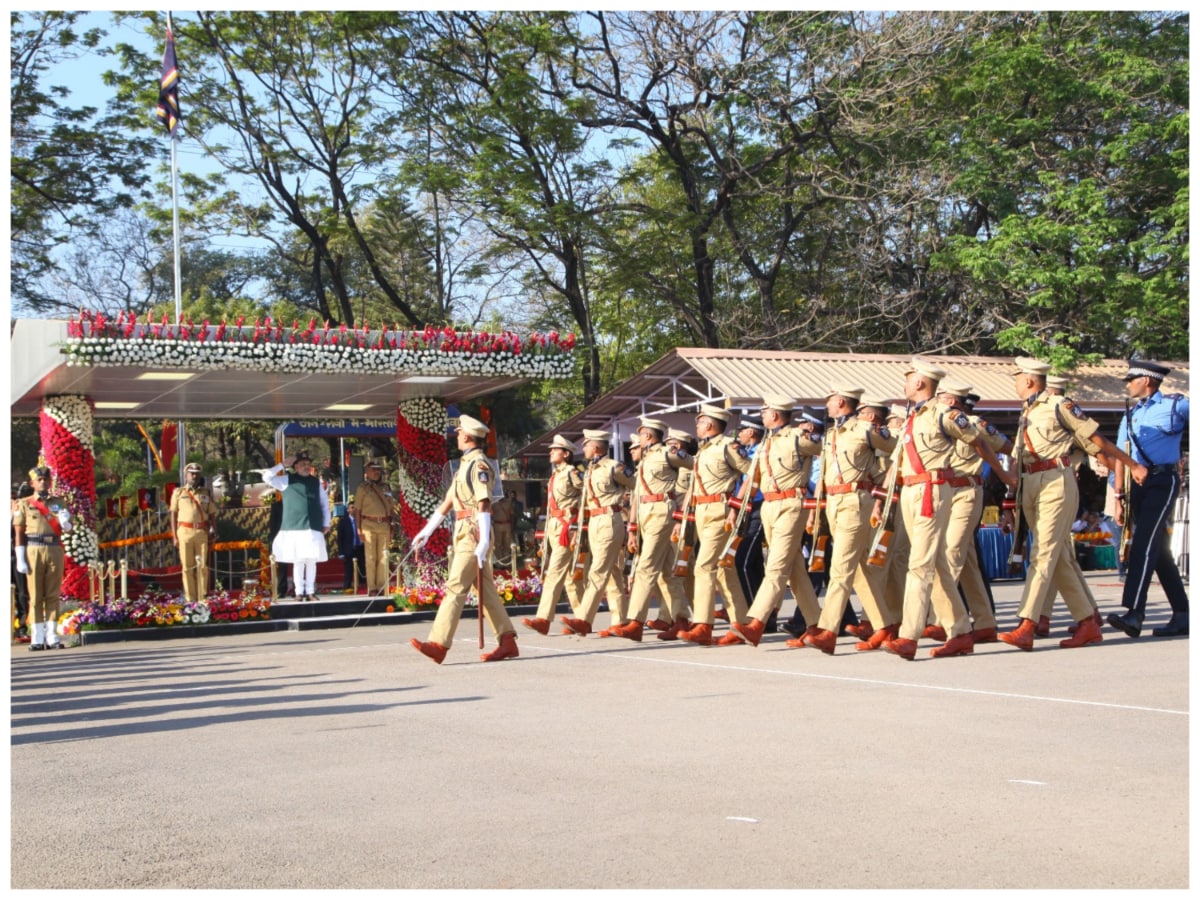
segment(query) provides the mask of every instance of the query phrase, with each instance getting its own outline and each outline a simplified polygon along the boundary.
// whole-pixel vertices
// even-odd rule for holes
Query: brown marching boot
[[[668,629],[657,635],[658,640],[669,641],[680,639],[681,633],[688,630],[690,623],[685,619],[675,619]]]
[[[1088,617],[1075,624],[1076,628],[1072,637],[1060,641],[1060,648],[1068,648],[1081,647],[1093,643],[1100,643],[1103,639],[1101,628],[1096,623],[1093,617]]]
[[[489,653],[480,655],[481,661],[490,662],[519,657],[519,653],[515,633],[509,632],[501,636],[497,648]]]
[[[712,645],[713,625],[705,623],[697,623],[689,630],[680,632],[678,636],[683,641],[700,645]]]
[[[438,664],[442,663],[449,649],[433,642],[423,642],[415,638],[411,638],[409,644],[421,653],[431,659]]]
[[[718,646],[729,646],[745,643],[738,634],[731,630],[730,630],[714,643]]]
[[[735,623],[732,624],[732,629],[738,633],[744,640],[754,646],[758,646],[764,631],[764,626],[762,622],[755,618],[751,618],[747,624]]]
[[[893,640],[898,636],[898,625],[887,625],[880,629],[875,631],[867,641],[860,641],[855,644],[856,651],[869,651],[881,649],[886,641]]]
[[[714,618],[720,620],[728,622],[729,620],[729,613],[724,607],[715,611]]]
[[[1026,651],[1032,651],[1036,629],[1035,623],[1030,619],[1022,618],[1020,622],[1018,628],[1011,632],[998,634],[1001,641]]]
[[[974,647],[974,643],[971,632],[966,633],[952,638],[941,646],[931,649],[930,656],[936,658],[941,658],[972,654]]]
[[[1040,616],[1036,628],[1036,636],[1040,637],[1047,636],[1050,634],[1051,621],[1049,616]]]
[[[982,644],[999,642],[996,628],[987,628],[985,629],[978,629],[971,632],[972,639],[974,644]]]
[[[571,633],[581,636],[585,636],[591,633],[591,625],[585,620],[570,617],[563,615],[559,619],[569,629]]]
[[[1090,618],[1095,622],[1098,627],[1103,626],[1104,622],[1103,618],[1099,610],[1097,608]],[[1079,626],[1079,623],[1074,623],[1069,626],[1067,630],[1069,634],[1075,634]]]
[[[609,629],[613,636],[626,638],[636,642],[641,642],[643,638],[643,623],[633,620],[628,623]]]
[[[672,624],[660,619],[656,618],[644,623],[644,628],[648,630],[663,631],[668,630]]]
[[[849,634],[862,641],[868,641],[874,632],[874,629],[870,622],[865,619],[856,625],[847,625],[845,630]]]
[[[936,624],[932,624],[925,627],[922,634],[922,637],[944,642],[947,640],[947,634],[944,628],[940,625]]]
[[[918,645],[916,641],[897,637],[893,640],[888,640],[883,643],[883,648],[888,652],[899,656],[904,659],[911,661],[915,659],[916,652]]]
[[[543,635],[548,635],[550,623],[548,620],[539,618],[531,618],[527,617],[522,620],[525,626]]]
[[[827,630],[821,630],[811,636],[806,633],[802,640],[809,646],[816,648],[828,655],[834,655],[837,642],[837,633]]]

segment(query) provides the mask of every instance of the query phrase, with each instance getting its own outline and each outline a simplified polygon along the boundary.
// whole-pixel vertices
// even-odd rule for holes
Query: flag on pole
[[[173,32],[168,25],[166,46],[163,57],[160,91],[157,109],[157,118],[172,136],[180,118],[178,91],[179,74],[177,67]]]

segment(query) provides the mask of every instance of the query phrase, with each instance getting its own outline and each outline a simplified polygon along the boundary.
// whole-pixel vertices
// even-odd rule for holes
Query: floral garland
[[[62,534],[66,559],[61,593],[62,599],[80,601],[88,598],[88,564],[99,558],[95,511],[96,496],[95,481],[95,460],[93,452],[93,407],[89,400],[81,396],[63,395],[44,398],[39,418],[40,441],[45,462],[53,472],[55,481],[53,492],[63,498],[72,516],[72,529]]]
[[[423,528],[440,503],[441,474],[447,459],[445,433],[448,421],[445,409],[440,402],[432,398],[416,398],[400,402],[397,411],[399,501],[401,524],[410,540]],[[436,530],[418,556],[425,562],[444,561],[449,544],[449,531],[444,527]]]
[[[303,330],[297,321],[289,327],[268,317],[249,326],[241,316],[233,325],[182,320],[172,326],[164,315],[159,323],[121,314],[111,321],[104,314],[85,310],[68,322],[68,339],[62,347],[68,365],[123,366],[154,366],[200,369],[244,369],[256,371],[335,373],[405,373],[425,375],[515,376],[533,378],[564,379],[573,376],[575,335],[532,333],[523,339],[513,332],[460,332],[451,327],[404,331],[395,326],[389,330],[325,325],[320,329],[313,318]]]

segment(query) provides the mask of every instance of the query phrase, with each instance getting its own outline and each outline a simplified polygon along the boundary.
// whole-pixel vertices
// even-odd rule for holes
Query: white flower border
[[[43,412],[79,441],[88,452],[94,454],[93,414],[86,398],[78,395],[57,395],[44,398],[42,406]]]
[[[439,401],[430,397],[419,397],[400,401],[399,413],[413,428],[427,432],[435,436],[444,436],[449,421],[445,406]],[[439,489],[441,484],[433,485],[421,484],[412,478],[402,464],[398,468],[399,488],[410,508],[427,521],[441,503],[441,497],[430,492],[430,488]]]
[[[543,353],[532,349],[518,354],[507,350],[485,353],[443,351],[430,349],[397,349],[291,343],[214,342],[187,340],[96,337],[69,338],[60,346],[69,366],[148,366],[196,369],[237,369],[264,372],[306,373],[360,373],[489,376],[566,379],[574,374],[574,358],[570,352]]]

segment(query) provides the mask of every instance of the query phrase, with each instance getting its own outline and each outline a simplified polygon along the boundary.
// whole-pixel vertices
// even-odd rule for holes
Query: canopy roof
[[[394,421],[398,402],[415,397],[436,397],[446,402],[458,402],[488,395],[528,380],[524,375],[427,375],[390,372],[319,373],[255,372],[238,369],[192,369],[154,365],[70,365],[61,348],[69,337],[66,320],[25,319],[14,322],[11,335],[12,417],[37,416],[45,396],[72,394],[90,397],[95,403],[96,419],[237,419],[300,420],[345,419]]]
[[[616,440],[627,440],[636,431],[640,415],[663,419],[669,426],[691,431],[700,403],[757,411],[764,395],[786,395],[806,405],[824,408],[825,395],[834,386],[862,387],[867,395],[903,404],[904,376],[913,357],[905,355],[740,350],[734,349],[676,348],[516,454],[547,454],[550,440],[557,432],[575,441],[584,428],[609,430]],[[920,355],[972,386],[982,399],[976,407],[998,426],[1015,422],[1020,403],[1014,393],[1013,373],[1017,370],[1013,357],[939,356]],[[1127,361],[1107,359],[1097,365],[1082,366],[1070,375],[1070,395],[1114,437],[1117,418],[1124,413],[1125,387],[1121,376],[1128,370]],[[1162,361],[1173,369],[1162,390],[1188,394],[1190,363]]]

